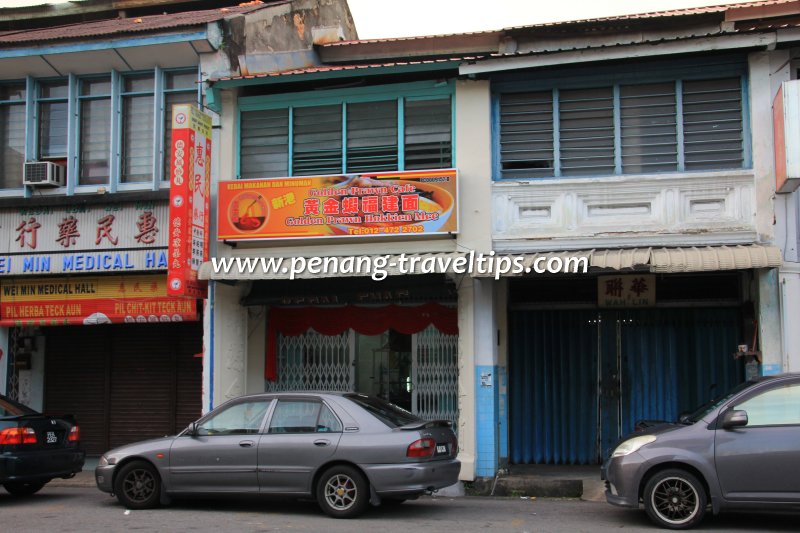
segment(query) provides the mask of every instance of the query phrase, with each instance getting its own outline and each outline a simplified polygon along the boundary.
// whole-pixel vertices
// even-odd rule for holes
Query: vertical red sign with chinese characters
[[[211,119],[194,105],[181,104],[173,106],[171,148],[168,277],[167,291],[169,295],[202,298],[206,298],[207,284],[198,280],[198,271],[203,262],[208,259],[209,212],[211,137]]]

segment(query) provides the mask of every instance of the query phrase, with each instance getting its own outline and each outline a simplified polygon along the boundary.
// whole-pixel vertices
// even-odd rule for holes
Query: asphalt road
[[[643,512],[618,509],[603,503],[574,500],[464,497],[460,498],[424,498],[395,507],[371,509],[367,514],[357,520],[335,520],[324,516],[313,502],[292,502],[270,501],[257,498],[221,498],[175,502],[170,507],[147,511],[127,511],[116,500],[92,488],[64,487],[47,487],[34,497],[22,500],[13,498],[0,489],[0,527],[1,531],[49,532],[123,531],[250,532],[274,531],[297,532],[369,532],[394,533],[455,531],[459,533],[497,531],[508,532],[551,532],[658,531],[650,525]],[[751,532],[797,532],[798,516],[742,515],[708,517],[697,531]]]

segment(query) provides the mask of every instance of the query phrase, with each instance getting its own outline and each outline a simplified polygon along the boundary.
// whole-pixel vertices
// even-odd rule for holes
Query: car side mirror
[[[723,415],[722,426],[725,429],[729,429],[746,426],[748,423],[748,416],[746,411],[742,410],[730,410]]]
[[[188,435],[192,437],[196,437],[198,434],[198,427],[196,422],[191,422],[188,428]]]

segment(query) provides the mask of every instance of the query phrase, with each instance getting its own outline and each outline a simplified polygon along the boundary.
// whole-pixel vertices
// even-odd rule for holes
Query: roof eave
[[[72,53],[84,51],[126,48],[159,44],[166,44],[188,42],[202,42],[207,43],[209,48],[214,48],[214,43],[209,38],[207,28],[205,24],[201,27],[187,27],[174,32],[151,34],[119,34],[118,38],[109,39],[108,36],[99,36],[95,38],[84,38],[78,39],[45,41],[38,44],[24,42],[17,46],[4,45],[0,50],[0,58],[22,57],[66,53]]]
[[[450,71],[455,75],[462,60],[409,65],[386,66],[319,72],[283,74],[259,75],[235,78],[209,79],[209,85],[215,89],[223,89],[259,85],[271,85],[332,79],[373,77],[385,75],[445,71]]]
[[[400,58],[407,60],[440,56],[472,55],[498,52],[498,42],[502,35],[501,31],[489,32],[423,37],[373,40],[326,44],[316,47],[323,63],[330,64],[340,64],[366,62],[391,61]]]

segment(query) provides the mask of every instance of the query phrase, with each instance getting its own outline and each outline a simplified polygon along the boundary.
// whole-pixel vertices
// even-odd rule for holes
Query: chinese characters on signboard
[[[208,253],[211,137],[211,118],[192,105],[183,104],[173,106],[171,148],[170,201],[168,247],[168,291],[169,295],[204,298],[206,294],[206,284],[198,279],[198,271],[203,262],[207,260]]]
[[[345,237],[453,234],[458,232],[457,201],[457,171],[451,169],[434,171],[369,173],[371,174],[227,181],[219,183],[218,240],[275,239],[325,237]]]
[[[167,250],[166,229],[168,210],[166,202],[138,202],[136,203],[25,207],[0,210],[0,227],[8,230],[0,232],[0,275],[14,275],[107,272],[131,272],[167,269]]]
[[[12,278],[0,280],[0,326],[53,325],[89,325],[119,323],[141,323],[193,321],[198,319],[195,299],[167,297],[166,280],[162,275],[136,275],[132,276],[94,276],[31,278]]]
[[[633,274],[631,275],[598,276],[598,307],[615,308],[650,307],[656,304],[656,277],[652,274]]]

